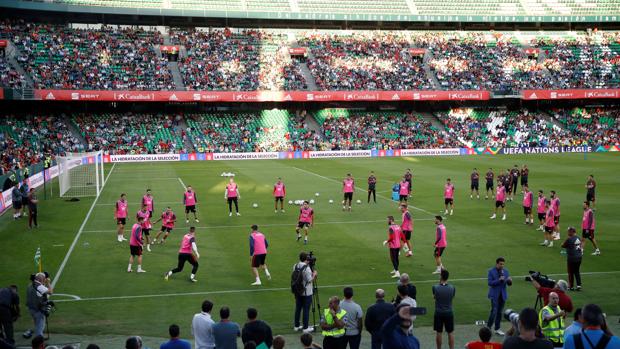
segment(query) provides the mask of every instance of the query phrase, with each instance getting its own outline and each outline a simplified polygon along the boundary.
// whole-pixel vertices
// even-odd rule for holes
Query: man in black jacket
[[[17,286],[13,285],[5,288],[0,288],[0,337],[2,337],[11,345],[15,344],[14,335],[13,324],[20,315],[20,310],[19,306],[20,300],[17,291]]]
[[[394,305],[384,300],[385,292],[383,289],[377,289],[375,294],[376,298],[376,303],[370,306],[366,311],[365,326],[366,330],[371,334],[371,349],[381,349],[381,333],[380,331],[382,326],[386,320],[396,313]]]
[[[257,319],[258,314],[256,309],[252,308],[248,308],[247,312],[248,322],[243,326],[241,337],[244,344],[250,341],[254,342],[258,345],[264,342],[268,348],[271,348],[273,341],[272,331],[270,327],[266,322]]]

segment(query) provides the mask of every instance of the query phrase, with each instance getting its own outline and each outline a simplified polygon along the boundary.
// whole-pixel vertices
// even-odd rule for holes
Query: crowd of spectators
[[[448,133],[458,140],[461,144],[471,147],[538,147],[579,145],[585,142],[592,143],[594,137],[584,133],[580,134],[573,129],[563,129],[552,123],[549,114],[544,111],[533,111],[526,109],[522,109],[514,111],[500,110],[476,110],[468,108],[458,108],[447,111],[434,113],[436,117],[441,121]],[[618,131],[609,124],[601,125],[595,121],[596,128],[601,129],[599,143],[611,145],[618,144]],[[558,113],[566,113],[568,110],[558,110]]]
[[[73,116],[72,121],[77,129],[81,131],[87,145],[87,151],[103,151],[107,154],[115,154],[119,155],[128,154],[180,153],[186,152],[184,143],[187,137],[186,132],[179,125],[179,121],[183,118],[179,115],[170,115],[139,113],[110,113],[106,114],[77,114]]]
[[[586,144],[591,146],[620,145],[620,111],[616,108],[575,108],[573,109],[554,109],[551,113],[554,119],[561,123],[573,136],[571,140],[572,145],[577,145]]]
[[[226,90],[241,91],[264,90],[274,91],[285,90],[307,90],[307,85],[298,62],[289,56],[287,36],[262,30],[246,30],[239,32],[234,32],[229,29],[203,31],[195,29],[172,29],[170,35],[171,43],[185,46],[188,55],[179,61],[179,68],[186,87],[193,90]]]
[[[436,148],[454,147],[456,139],[451,137],[448,133],[435,127],[428,121],[413,113],[391,112],[353,112],[346,117],[338,115],[340,110],[336,109],[333,113],[329,111],[321,126],[321,130],[324,134],[330,150],[349,150],[372,149],[384,150],[391,149]]]
[[[104,26],[97,28],[75,28],[68,26],[15,21],[0,23],[0,32],[9,37],[20,52],[16,59],[32,78],[36,88],[120,90],[169,90],[174,89],[173,79],[166,59],[157,56],[154,45],[163,44],[163,36],[157,31],[150,31],[140,28],[125,28]]]
[[[33,115],[19,116],[6,115],[1,118],[0,125],[0,174],[23,169],[34,164],[41,162],[46,154],[54,155],[63,155],[67,152],[83,151],[84,147],[78,138],[74,137],[61,117],[49,116],[37,116]]]
[[[25,77],[17,72],[9,63],[4,55],[0,54],[0,87],[16,88],[20,88],[25,86]]]
[[[425,90],[433,88],[431,81],[427,76],[423,66],[423,57],[410,54],[410,43],[406,37],[395,32],[357,33],[349,35],[341,35],[313,32],[308,32],[298,39],[299,44],[310,49],[311,56],[308,60],[308,66],[320,90]]]

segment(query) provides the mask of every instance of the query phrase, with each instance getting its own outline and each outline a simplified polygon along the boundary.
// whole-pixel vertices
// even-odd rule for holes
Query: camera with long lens
[[[513,335],[515,335],[515,336],[520,334],[519,329],[519,313],[512,309],[506,309],[504,312],[504,316],[505,320],[509,321],[511,324],[514,331]]]
[[[314,256],[313,251],[310,251],[308,254],[307,259],[306,259],[309,263],[310,268],[313,269],[315,266],[317,259],[315,255]]]
[[[533,279],[541,285],[541,287],[550,288],[554,288],[556,284],[556,280],[550,279],[547,275],[543,274],[542,274],[538,271],[529,271],[529,276],[525,276],[525,281],[531,282]]]
[[[45,301],[42,301],[40,309],[43,314],[47,317],[48,317],[56,310],[56,306],[54,302],[46,299]]]

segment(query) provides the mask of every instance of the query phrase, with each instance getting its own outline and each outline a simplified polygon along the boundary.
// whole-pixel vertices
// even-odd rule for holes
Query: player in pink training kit
[[[399,225],[395,224],[393,216],[388,216],[388,239],[383,242],[384,247],[386,244],[389,248],[390,259],[393,265],[393,269],[391,272],[391,277],[396,278],[400,278],[399,265],[399,255],[401,247],[405,244],[409,246],[409,250],[411,250],[409,243],[406,239]]]
[[[181,272],[183,270],[185,262],[189,262],[192,266],[192,270],[190,276],[190,281],[197,282],[195,276],[199,267],[198,260],[200,257],[197,247],[195,239],[195,227],[190,227],[189,232],[183,236],[180,247],[178,255],[178,263],[177,267],[165,273],[164,279],[168,281],[170,276],[175,273]]]
[[[189,212],[192,212],[194,216],[194,220],[197,224],[199,221],[197,218],[196,210],[197,198],[196,194],[193,190],[191,186],[187,186],[187,190],[184,193],[183,199],[183,203],[185,207],[186,223],[189,223]]]
[[[502,184],[498,182],[498,184],[496,188],[496,196],[495,207],[493,215],[489,218],[494,219],[495,219],[499,207],[503,208],[502,209],[503,217],[502,215],[502,220],[506,220],[506,210],[505,206],[506,196],[506,187]]]
[[[403,176],[403,178],[399,183],[399,203],[407,203],[410,192],[410,184]]]
[[[298,224],[296,228],[297,238],[298,242],[301,238],[301,234],[300,229],[304,229],[305,233],[304,240],[304,244],[308,244],[308,233],[309,227],[313,226],[314,215],[314,211],[309,205],[309,201],[305,201],[300,209],[299,219],[298,220]]]
[[[148,210],[148,206],[144,203],[141,210],[136,213],[136,219],[142,219],[141,228],[142,226],[142,232],[143,236],[146,241],[146,245],[147,251],[151,252],[150,245],[151,241],[150,240],[150,232],[152,228],[152,224],[150,221],[151,214]]]
[[[228,204],[229,212],[229,216],[232,216],[232,204],[234,203],[237,216],[241,216],[240,215],[238,207],[238,200],[240,196],[237,184],[235,183],[233,178],[230,178],[225,190],[225,199],[227,200]]]
[[[533,201],[533,194],[529,189],[528,185],[526,183],[523,187],[523,204],[525,219],[525,224],[533,224],[533,217],[532,213]]]
[[[160,221],[162,221],[162,225],[160,230],[154,240],[153,244],[157,243],[158,239],[160,238],[161,234],[164,234],[163,238],[158,243],[163,244],[173,229],[175,225],[176,220],[176,216],[170,207],[167,207],[165,211],[164,211],[159,219],[152,224],[156,224]]]
[[[275,204],[274,211],[276,214],[278,212],[277,208],[278,204],[279,201],[280,203],[280,212],[284,213],[285,212],[283,208],[284,199],[286,195],[286,188],[280,177],[278,177],[278,181],[274,184],[273,195],[275,200]]]
[[[537,205],[537,215],[539,222],[539,228],[536,230],[544,231],[544,225],[546,213],[545,203],[546,199],[544,195],[543,190],[539,190],[538,192]]]
[[[150,218],[154,217],[153,216],[154,206],[154,199],[151,193],[151,189],[147,189],[145,194],[142,199],[142,205],[146,205],[147,209],[150,214]]]
[[[444,186],[444,194],[445,210],[444,215],[448,215],[448,206],[450,206],[450,210],[449,214],[453,216],[454,200],[454,186],[451,182],[451,178],[447,178],[446,184]]]
[[[555,223],[553,236],[553,240],[558,240],[561,238],[560,235],[560,229],[559,225],[560,219],[560,200],[558,196],[554,190],[551,190],[550,193],[551,193],[550,198],[551,196],[551,205],[554,211],[555,216],[554,217],[554,223]]]
[[[400,207],[402,215],[401,229],[409,245],[405,245],[404,248],[406,253],[406,257],[412,257],[412,244],[410,243],[413,229],[413,219],[411,214],[408,210],[408,207],[406,203],[402,203]],[[411,249],[408,248],[411,247]]]
[[[117,224],[117,239],[119,242],[126,241],[124,234],[124,226],[126,225],[126,221],[128,210],[128,203],[126,199],[126,194],[122,193],[119,200],[116,202],[114,216],[116,220]]]
[[[595,227],[595,222],[594,213],[590,206],[590,201],[586,200],[583,204],[583,211],[584,209],[582,220],[582,249],[585,249],[586,241],[590,240],[595,248],[595,250],[591,255],[600,255],[600,251],[594,235]]]
[[[133,225],[132,229],[129,243],[130,247],[130,255],[128,267],[127,271],[128,273],[132,272],[132,265],[134,261],[134,257],[137,257],[138,268],[136,272],[141,273],[147,272],[141,268],[142,262],[142,254],[143,240],[142,229],[143,219],[140,215],[137,218],[137,223]]]
[[[267,249],[269,245],[264,235],[259,231],[257,225],[252,225],[251,227],[252,231],[249,237],[249,241],[251,262],[251,266],[253,273],[255,277],[255,282],[250,285],[257,286],[262,284],[259,276],[258,267],[264,269],[267,278],[271,281],[271,276],[265,263],[267,254]]]
[[[544,246],[553,247],[553,232],[555,228],[555,221],[554,219],[555,215],[555,211],[554,211],[550,201],[546,199],[545,204],[545,211],[546,209],[545,218],[545,223],[544,232],[545,240],[539,245]]]
[[[445,226],[442,222],[443,218],[440,216],[435,216],[436,232],[436,236],[434,244],[435,249],[434,251],[434,255],[437,267],[433,274],[439,274],[443,268],[441,257],[444,251],[447,246],[447,231]]]
[[[351,207],[353,195],[353,193],[355,189],[355,185],[354,180],[351,175],[350,172],[345,179],[343,181],[343,191],[344,195],[343,206],[343,211],[348,208],[348,211],[351,211]]]

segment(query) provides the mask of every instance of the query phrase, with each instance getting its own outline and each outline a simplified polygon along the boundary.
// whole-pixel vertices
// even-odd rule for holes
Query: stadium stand
[[[107,153],[112,154],[182,153],[186,152],[184,145],[185,132],[178,127],[181,116],[164,116],[164,115],[129,113],[124,114],[116,113],[106,113],[102,114],[78,114],[73,116],[71,120],[75,127],[80,130],[87,144],[87,151],[103,150]]]
[[[160,32],[141,29],[102,27],[98,29],[78,29],[57,25],[16,22],[11,24],[1,24],[0,30],[9,36],[23,55],[17,58],[27,73],[31,74],[36,88],[83,89],[102,89],[169,90],[174,88],[173,80],[165,59],[157,57],[153,45],[164,43]]]
[[[307,86],[297,62],[292,60],[287,50],[286,36],[265,31],[253,30],[234,32],[228,29],[222,30],[212,30],[208,32],[196,30],[171,29],[171,41],[175,44],[184,45],[187,50],[187,56],[178,63],[184,82],[188,89],[199,90],[234,90],[241,91],[264,90],[305,90]]]
[[[553,117],[566,127],[568,131],[577,138],[576,142],[592,145],[607,145],[620,144],[620,111],[616,108],[575,108],[573,109],[557,109],[551,111]]]
[[[25,85],[25,77],[20,74],[10,65],[5,56],[0,56],[0,87],[19,88]]]
[[[350,35],[335,35],[310,32],[303,35],[298,41],[300,45],[309,47],[312,56],[308,61],[308,66],[320,89],[325,90],[418,90],[431,89],[432,85],[423,68],[421,57],[414,57],[409,52],[410,43],[407,37],[396,32],[374,33],[358,33]]]

